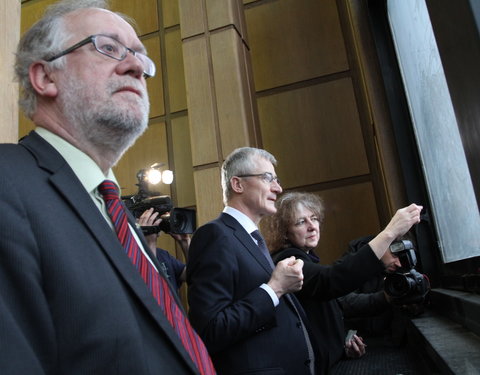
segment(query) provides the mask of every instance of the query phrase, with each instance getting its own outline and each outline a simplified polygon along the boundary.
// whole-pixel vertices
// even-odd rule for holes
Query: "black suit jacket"
[[[271,269],[267,261],[245,229],[230,215],[223,213],[215,220],[197,229],[192,239],[187,267],[187,280],[189,287],[190,320],[205,341],[219,374],[279,374],[300,375],[309,373],[307,348],[298,317],[291,304],[282,297],[278,306],[274,307],[271,298],[266,291],[258,287],[270,279]]]
[[[1,374],[31,374],[197,374],[196,368],[138,272],[134,268],[117,238],[69,166],[57,151],[35,133],[31,133],[17,145],[0,145],[0,352]]]

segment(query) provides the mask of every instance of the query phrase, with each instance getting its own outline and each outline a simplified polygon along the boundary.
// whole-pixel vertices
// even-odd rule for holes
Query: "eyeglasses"
[[[276,183],[280,185],[280,179],[276,176],[269,172],[263,172],[265,173],[255,174],[247,174],[236,176],[239,177],[260,177],[263,181],[271,184],[271,183],[275,181]]]
[[[112,37],[106,35],[98,34],[96,35],[92,35],[79,42],[56,55],[45,60],[50,62],[63,56],[91,42],[99,53],[119,61],[124,60],[129,52],[143,63],[143,73],[146,78],[153,77],[157,71],[154,62],[149,57],[126,46]]]

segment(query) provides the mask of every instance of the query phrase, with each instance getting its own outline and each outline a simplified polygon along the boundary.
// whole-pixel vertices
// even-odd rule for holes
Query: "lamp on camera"
[[[148,168],[139,170],[137,173],[137,177],[139,189],[139,193],[143,195],[143,199],[144,199],[150,196],[159,195],[160,192],[155,191],[154,185],[157,185],[161,182],[168,185],[173,182],[173,172],[167,169],[163,170],[161,168],[166,164],[162,163],[155,163]]]

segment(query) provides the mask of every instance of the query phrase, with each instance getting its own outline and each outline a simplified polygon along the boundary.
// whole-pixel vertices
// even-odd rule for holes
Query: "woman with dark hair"
[[[351,292],[368,279],[384,271],[385,267],[396,261],[387,249],[394,240],[403,235],[415,224],[419,222],[422,207],[414,204],[398,210],[384,230],[366,244],[354,255],[346,258],[332,266],[324,266],[319,263],[319,258],[313,251],[317,246],[320,239],[320,229],[324,216],[324,208],[322,200],[316,194],[297,192],[287,192],[276,201],[277,213],[266,220],[264,233],[274,262],[293,256],[304,261],[304,281],[302,289],[296,294],[306,313],[319,349],[318,357],[322,359],[324,373],[328,373],[329,369],[343,357],[359,357],[365,354],[365,345],[360,337],[353,335],[346,342],[343,321],[343,314],[335,298]]]

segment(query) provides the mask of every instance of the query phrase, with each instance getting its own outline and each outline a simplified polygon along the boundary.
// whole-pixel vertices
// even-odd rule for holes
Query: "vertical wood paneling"
[[[185,82],[185,77],[183,59],[182,47],[179,29],[166,32],[165,36],[166,52],[167,73],[168,77],[168,87],[170,102],[170,110],[172,113],[187,109],[187,104]]]
[[[347,250],[348,242],[357,238],[369,235],[375,235],[381,230],[378,219],[377,214],[376,200],[371,183],[363,183],[319,191],[315,192],[325,201],[325,220],[321,230],[321,237],[319,245],[316,251],[324,264],[329,264],[341,257]]]
[[[211,35],[211,41],[212,59],[216,97],[218,110],[218,120],[220,132],[223,156],[224,158],[236,148],[241,147],[250,143],[249,136],[249,130],[253,125],[253,121],[251,107],[251,99],[249,91],[247,73],[243,58],[243,45],[234,29],[231,28],[221,33],[215,33]]]
[[[178,25],[180,21],[179,17],[178,0],[162,0],[162,4],[163,26],[166,28],[176,25]]]
[[[189,128],[188,117],[184,116],[172,120],[172,139],[174,166],[175,180],[177,194],[176,196],[178,207],[187,207],[195,205],[195,193],[193,175],[192,157]]]
[[[246,9],[246,18],[249,42],[252,53],[252,63],[256,88],[259,91],[342,71],[348,70],[348,63],[335,0],[284,0],[280,1],[264,1],[257,6]]]
[[[143,35],[155,32],[159,30],[158,15],[158,4],[157,0],[111,0],[111,9],[114,11],[120,12],[130,17],[135,21],[137,34]]]
[[[165,101],[163,83],[162,60],[160,50],[160,41],[158,35],[153,37],[142,40],[148,52],[149,57],[155,62],[156,68],[156,75],[147,80],[147,87],[150,100],[150,112],[149,117],[151,118],[161,116],[165,114]]]
[[[196,166],[211,163],[217,161],[218,154],[217,147],[215,120],[215,109],[206,43],[205,38],[194,38],[183,43],[183,51],[185,62],[185,79],[189,94],[187,98],[189,113],[190,128],[192,143],[192,155],[193,165]]]
[[[282,179],[282,185],[286,188],[291,188],[368,174],[369,170],[365,152],[357,109],[350,79],[344,79],[293,90],[259,98],[259,111],[264,147],[274,154],[279,162],[277,172]]]
[[[222,192],[220,180],[220,169],[218,168],[212,168],[196,170],[194,173],[195,189],[195,193],[196,197],[201,197],[201,199],[197,199],[197,222],[199,226],[217,217],[223,209],[222,196]]]
[[[16,142],[18,138],[18,84],[13,80],[14,74],[15,52],[17,43],[20,36],[20,5],[18,0],[5,0],[0,5],[0,87],[2,88],[0,92],[0,142]]]
[[[179,0],[180,15],[181,33],[181,38],[183,39],[197,35],[202,34],[205,30],[206,26],[205,11],[206,13],[204,1],[198,0]]]

